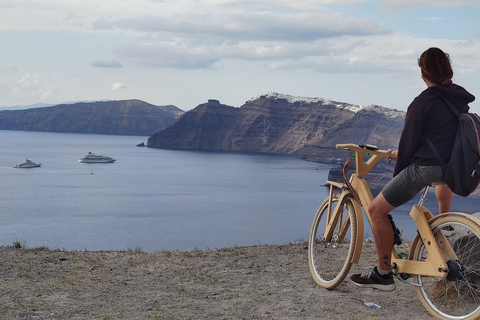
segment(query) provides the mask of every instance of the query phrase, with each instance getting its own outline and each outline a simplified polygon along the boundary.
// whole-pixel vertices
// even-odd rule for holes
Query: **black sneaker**
[[[370,271],[359,274],[355,274],[350,277],[351,281],[356,285],[362,287],[370,288],[374,288],[385,291],[391,291],[395,290],[396,286],[394,281],[392,272],[384,276],[380,275],[377,271],[377,267],[374,267],[374,269]]]

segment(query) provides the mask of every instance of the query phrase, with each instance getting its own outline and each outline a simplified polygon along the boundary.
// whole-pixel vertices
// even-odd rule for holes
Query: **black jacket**
[[[394,176],[396,175],[406,167],[413,162],[419,165],[432,166],[436,166],[440,165],[435,155],[429,146],[424,135],[428,135],[445,163],[449,161],[458,125],[458,118],[440,96],[444,96],[462,112],[467,112],[469,108],[468,103],[474,101],[475,97],[460,86],[453,84],[448,87],[440,85],[430,87],[425,90],[417,97],[413,101],[408,108],[403,129],[399,143],[398,156],[394,172]]]

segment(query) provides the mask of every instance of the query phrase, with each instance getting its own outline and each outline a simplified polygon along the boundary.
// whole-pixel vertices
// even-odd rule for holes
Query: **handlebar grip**
[[[357,145],[353,144],[336,144],[336,149],[347,149],[349,150],[352,146],[356,146],[358,147]]]
[[[356,144],[348,143],[350,144],[336,144],[336,149],[340,149],[352,151],[357,152],[362,152],[374,155],[377,155],[386,158],[391,156],[391,150],[375,150],[364,148]]]

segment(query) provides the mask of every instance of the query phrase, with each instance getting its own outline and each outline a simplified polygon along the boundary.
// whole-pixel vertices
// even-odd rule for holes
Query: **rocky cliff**
[[[185,112],[172,105],[164,106],[157,106],[138,100],[123,100],[121,101],[113,101],[86,103],[79,103],[21,110],[6,110],[0,111],[0,130],[48,131],[53,132],[86,133],[124,135],[138,135],[149,136],[172,125],[177,118]]]
[[[346,157],[345,152],[334,149],[336,143],[368,143],[375,144],[384,149],[397,147],[404,120],[404,112],[376,106],[364,107],[316,98],[315,99],[294,97],[275,93],[271,93],[258,96],[248,101],[240,108],[224,105],[216,100],[211,100],[186,113],[172,126],[151,136],[146,146],[160,148],[218,150],[295,154],[310,161],[327,162],[337,162]]]

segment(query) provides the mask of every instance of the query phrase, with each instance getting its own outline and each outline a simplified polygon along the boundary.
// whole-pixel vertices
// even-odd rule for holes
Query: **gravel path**
[[[329,291],[315,284],[309,272],[306,243],[281,246],[259,246],[188,252],[160,252],[154,253],[132,252],[71,252],[51,250],[44,248],[30,249],[7,247],[0,247],[0,319],[388,319],[427,319],[432,318],[420,303],[415,290],[412,286],[397,283],[397,290],[390,293],[356,287],[347,280],[335,290]],[[363,265],[353,267],[352,273],[370,268],[374,264],[375,256],[372,245],[367,245],[362,254]],[[363,300],[381,305],[380,309],[372,310],[363,305]]]

